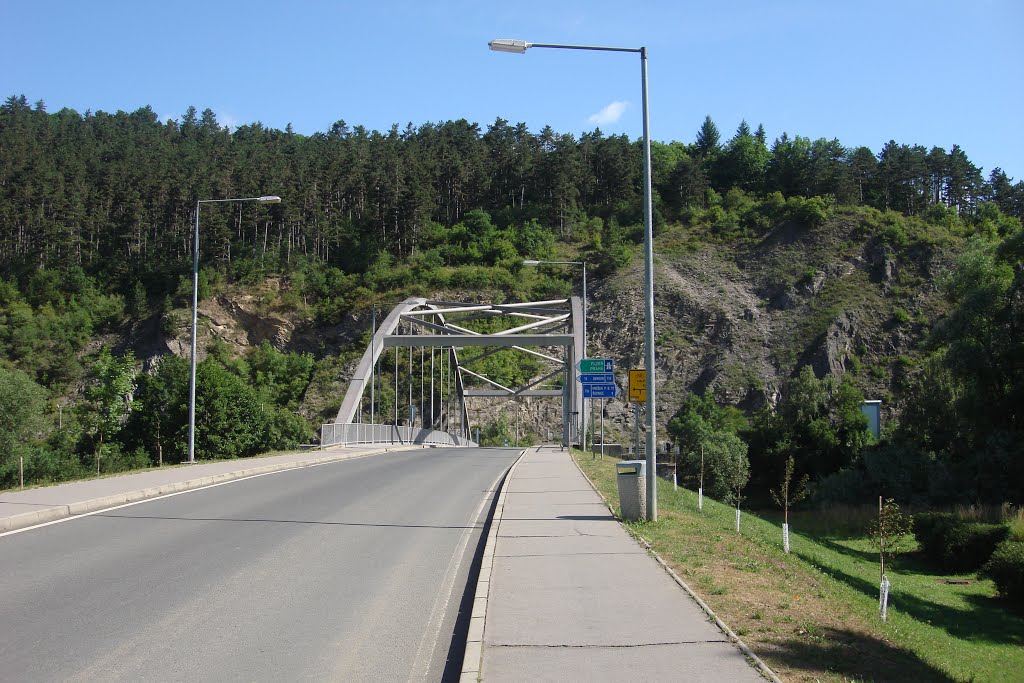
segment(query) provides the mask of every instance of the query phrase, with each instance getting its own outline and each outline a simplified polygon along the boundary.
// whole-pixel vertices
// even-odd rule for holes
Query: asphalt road
[[[488,493],[518,454],[514,449],[431,449],[358,459],[262,476],[134,505],[0,538],[0,681],[171,680],[205,681],[360,680],[442,680],[470,566],[490,504]],[[455,667],[462,665],[456,637]]]

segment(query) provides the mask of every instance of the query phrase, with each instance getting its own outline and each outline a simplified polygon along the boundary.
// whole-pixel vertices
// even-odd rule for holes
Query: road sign
[[[630,402],[646,402],[646,370],[640,369],[629,369],[628,397]]]
[[[576,365],[581,373],[614,373],[614,363],[612,359],[590,358],[580,360]]]
[[[584,384],[582,388],[583,390],[583,398],[614,398],[616,395],[616,385],[612,383],[608,384]]]
[[[610,373],[586,373],[578,376],[577,381],[583,384],[610,384],[614,383],[614,374]]]

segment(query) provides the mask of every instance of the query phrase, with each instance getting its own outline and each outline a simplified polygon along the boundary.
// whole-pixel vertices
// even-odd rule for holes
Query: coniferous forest
[[[254,123],[229,130],[210,111],[191,108],[177,121],[161,122],[149,106],[130,113],[50,111],[13,95],[0,108],[0,486],[17,485],[18,457],[26,461],[26,476],[39,482],[180,460],[188,363],[173,357],[142,369],[132,356],[109,349],[126,327],[154,319],[168,337],[183,332],[173,312],[191,291],[192,237],[197,200],[274,194],[284,198],[277,206],[241,203],[202,210],[200,297],[221,282],[256,284],[271,275],[291,278],[292,292],[323,326],[364,309],[382,292],[495,289],[526,297],[515,275],[524,257],[543,258],[575,244],[602,275],[626,266],[643,237],[640,141],[595,131],[578,136],[497,120],[485,127],[463,120],[370,130],[338,120],[328,131],[307,136]],[[1024,320],[1021,219],[1024,214],[1024,185],[997,168],[983,174],[963,150],[888,142],[879,150],[784,134],[773,141],[743,122],[733,134],[721,133],[709,116],[694,130],[694,142],[652,143],[655,235],[675,224],[707,223],[709,238],[727,242],[748,239],[769,223],[820,224],[848,207],[934,226],[962,241],[962,257],[942,285],[951,311],[922,341],[922,359],[904,388],[919,395],[881,444],[860,443],[846,417],[859,398],[849,386],[794,373],[792,391],[822,408],[810,417],[791,405],[732,421],[697,399],[681,406],[674,434],[739,432],[750,445],[754,476],[768,477],[767,459],[797,454],[796,470],[833,483],[868,477],[861,453],[898,452],[916,472],[906,491],[918,496],[1019,502],[1023,488]],[[199,427],[197,450],[221,458],[295,446],[314,437],[310,422],[295,413],[321,359],[264,345],[242,358],[215,346],[200,366],[199,383],[206,422]],[[973,489],[934,488],[939,472],[946,482],[970,476]]]

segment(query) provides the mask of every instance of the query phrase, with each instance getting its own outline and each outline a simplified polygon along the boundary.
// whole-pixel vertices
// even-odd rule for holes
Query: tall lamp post
[[[647,373],[646,413],[647,427],[646,452],[647,476],[647,518],[652,521],[657,520],[655,402],[654,324],[653,254],[652,197],[647,72],[647,52],[645,47],[635,48],[534,43],[515,39],[496,39],[489,42],[490,49],[494,51],[523,54],[531,47],[539,48],[636,53],[640,55],[641,67],[644,181],[645,267],[645,361]]]
[[[529,266],[548,265],[578,265],[582,267],[582,293],[583,315],[582,327],[583,339],[583,354],[585,358],[587,354],[587,295],[586,262],[582,261],[557,261],[529,259],[523,261],[523,265]]]
[[[195,463],[194,441],[195,433],[196,356],[197,342],[198,269],[199,265],[199,224],[200,208],[203,203],[247,202],[252,201],[269,204],[281,203],[281,199],[277,196],[262,196],[258,197],[218,199],[210,200],[198,200],[195,215],[194,235],[193,284],[191,342],[190,379],[189,410],[188,455],[186,463]]]

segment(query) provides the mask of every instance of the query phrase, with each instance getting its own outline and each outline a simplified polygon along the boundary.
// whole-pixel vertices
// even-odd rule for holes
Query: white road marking
[[[431,664],[440,634],[440,629],[448,610],[459,565],[467,547],[469,539],[473,532],[486,504],[493,500],[498,484],[506,472],[502,472],[488,489],[488,495],[484,497],[475,512],[470,518],[450,561],[445,577],[435,599],[423,638],[422,638],[408,679],[408,683],[427,680]]]

